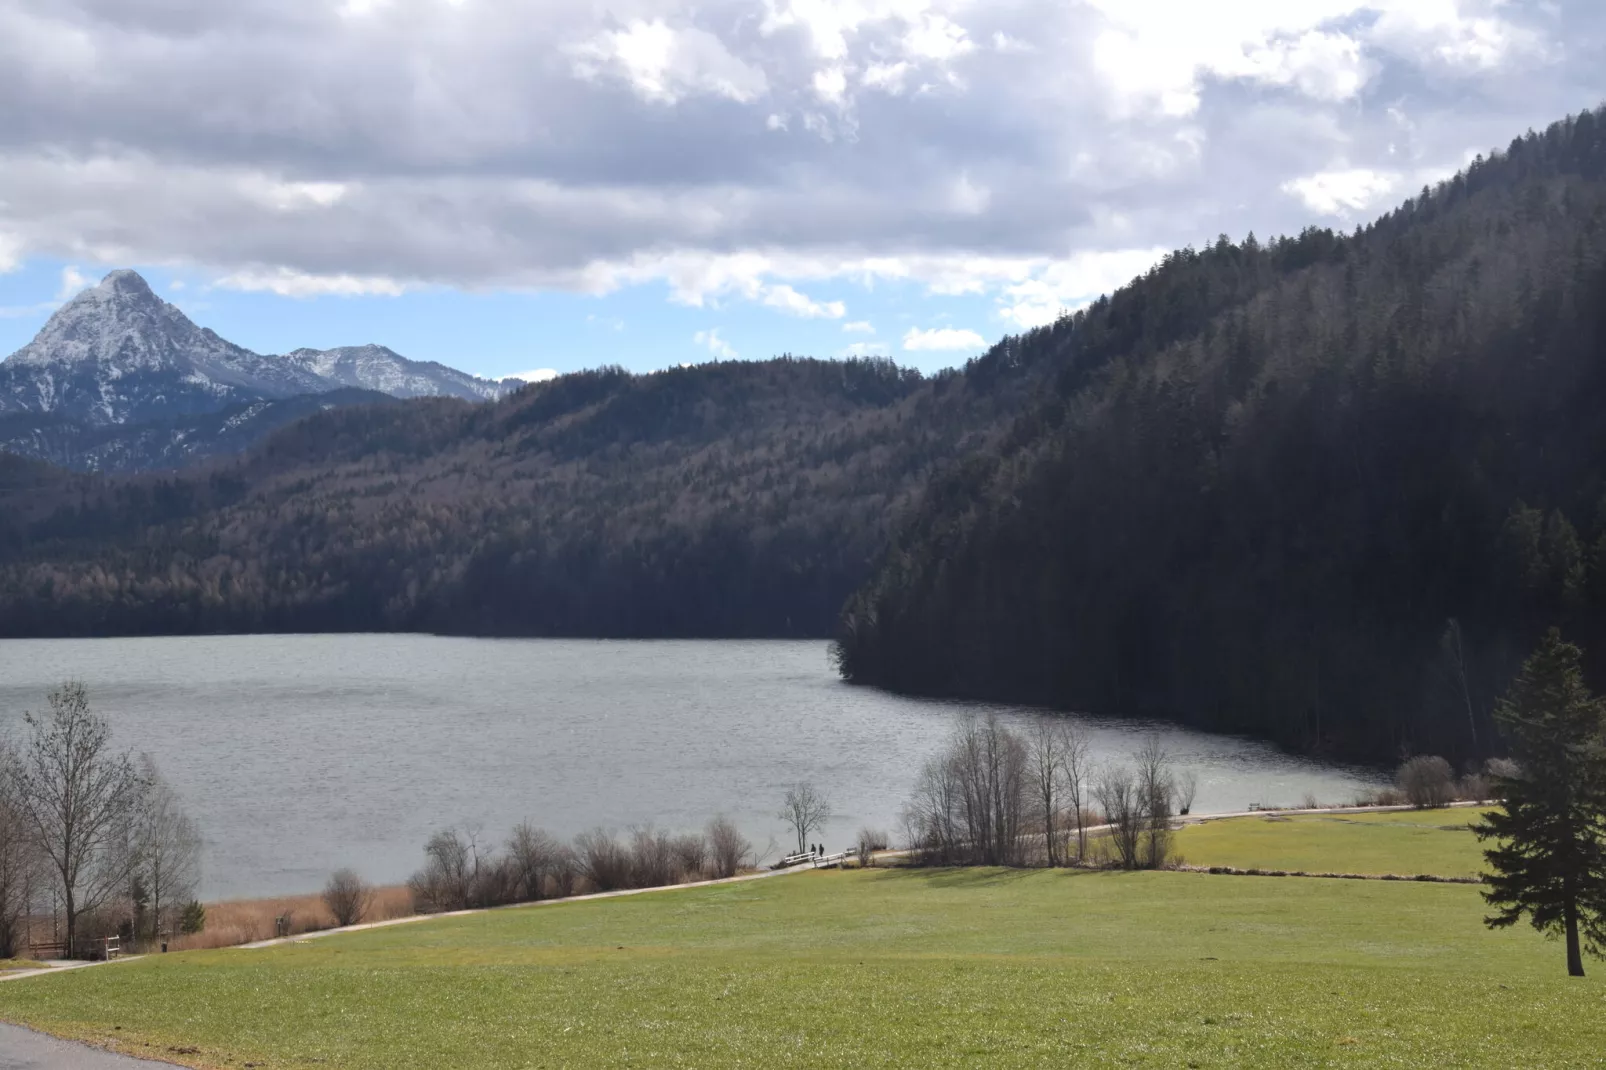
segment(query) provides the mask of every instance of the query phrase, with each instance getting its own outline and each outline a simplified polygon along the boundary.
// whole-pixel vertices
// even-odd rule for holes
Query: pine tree
[[[1492,928],[1509,927],[1526,915],[1537,931],[1565,938],[1569,975],[1583,977],[1582,951],[1606,958],[1606,706],[1590,693],[1583,680],[1580,651],[1553,627],[1527,662],[1496,711],[1496,719],[1509,741],[1519,772],[1499,779],[1504,805],[1473,828],[1481,840],[1496,839],[1498,844],[1484,853],[1493,870],[1484,899],[1498,910],[1485,921]]]

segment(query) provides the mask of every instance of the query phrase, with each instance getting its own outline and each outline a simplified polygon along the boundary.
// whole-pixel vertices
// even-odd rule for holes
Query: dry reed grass
[[[291,919],[291,935],[333,928],[336,921],[318,892],[305,895],[230,901],[206,905],[206,926],[201,933],[181,936],[170,944],[171,950],[195,950],[228,947],[276,937],[275,919],[287,913]],[[373,902],[361,921],[370,922],[410,916],[416,913],[411,892],[406,886],[374,888]]]

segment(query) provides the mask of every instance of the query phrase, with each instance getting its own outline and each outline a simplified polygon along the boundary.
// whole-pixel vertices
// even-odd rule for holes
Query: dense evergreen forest
[[[1011,361],[1007,344],[969,374],[926,379],[884,361],[723,363],[639,376],[608,368],[533,386],[492,405],[430,398],[326,411],[283,429],[237,460],[164,476],[87,477],[12,458],[0,466],[0,634],[13,636],[288,631],[409,630],[495,635],[666,637],[829,635],[845,598],[868,576],[903,510],[933,473],[960,453],[985,448],[1047,372]]]
[[[1130,286],[1019,344],[1051,355],[1055,378],[1006,434],[947,469],[925,492],[874,576],[844,608],[836,651],[846,679],[913,692],[1038,702],[1098,711],[1167,716],[1208,728],[1261,734],[1299,748],[1378,759],[1416,750],[1472,759],[1494,745],[1490,708],[1546,624],[1606,655],[1606,112],[1590,112],[1522,138],[1352,235],[1310,229],[1296,238],[1180,250]]]

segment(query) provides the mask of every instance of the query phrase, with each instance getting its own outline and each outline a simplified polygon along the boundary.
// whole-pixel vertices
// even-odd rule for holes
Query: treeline
[[[634,828],[623,841],[612,831],[598,827],[580,834],[567,844],[528,822],[519,824],[500,848],[482,845],[476,836],[453,829],[438,831],[425,846],[426,865],[407,882],[417,911],[426,913],[499,906],[588,893],[664,886],[732,877],[755,863],[752,846],[728,818],[715,817],[703,832],[674,834],[647,825]]]
[[[1092,711],[1163,716],[1208,729],[1252,733],[1301,749],[1375,760],[1434,751],[1460,764],[1493,752],[1493,703],[1544,626],[1556,622],[1600,651],[1606,606],[1606,276],[1606,117],[1591,111],[1511,143],[1354,234],[1317,230],[1263,244],[1252,239],[1178,251],[1133,284],[1019,344],[1056,353],[1055,389],[1027,408],[1011,430],[931,483],[869,582],[851,598],[839,620],[837,655],[846,679],[910,692],[1039,703]]]
[[[1157,736],[1149,736],[1128,761],[1093,762],[1087,735],[1075,722],[1041,719],[1025,734],[1010,729],[994,714],[961,722],[943,749],[924,764],[902,813],[905,842],[914,864],[1012,866],[1106,865],[1129,869],[1160,868],[1171,860],[1175,817],[1189,813],[1197,787],[1196,774],[1179,770]]]
[[[486,406],[436,399],[325,411],[285,429],[235,462],[170,476],[48,479],[24,468],[0,492],[0,635],[94,635],[290,631],[429,631],[460,634],[624,637],[827,636],[842,602],[869,573],[896,517],[932,472],[998,433],[1046,371],[1014,361],[1006,344],[980,375],[921,376],[883,360],[722,363],[637,377],[614,368],[569,375]]]

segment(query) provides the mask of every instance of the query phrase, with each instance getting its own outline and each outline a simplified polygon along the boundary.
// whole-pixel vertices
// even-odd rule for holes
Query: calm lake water
[[[385,635],[0,641],[0,730],[16,732],[25,709],[42,707],[46,690],[66,678],[83,680],[122,746],[152,753],[204,828],[204,895],[219,898],[316,890],[334,868],[349,864],[377,883],[399,882],[420,865],[422,844],[440,826],[476,827],[496,839],[525,817],[566,838],[596,824],[621,829],[649,822],[671,830],[696,829],[718,811],[733,817],[757,846],[788,841],[776,813],[786,783],[810,779],[833,800],[836,814],[822,839],[832,849],[848,846],[863,824],[896,831],[896,817],[918,769],[960,718],[982,706],[903,698],[842,684],[828,665],[825,642],[630,642],[487,640]],[[1238,811],[1251,803],[1296,804],[1308,792],[1328,802],[1346,801],[1375,779],[1369,772],[1292,758],[1265,744],[1160,726],[1169,750],[1200,777],[1195,813]],[[1154,725],[1102,719],[1088,722],[1096,760],[1125,758]],[[1052,714],[1015,707],[996,707],[1017,723]]]

